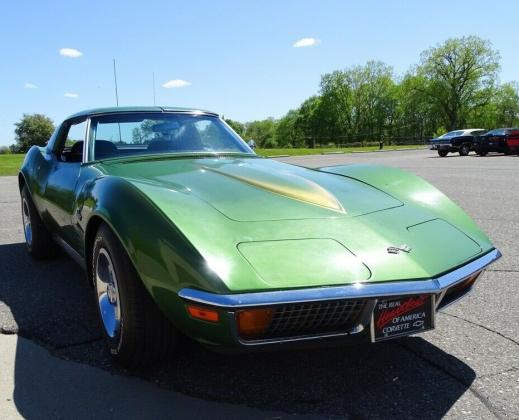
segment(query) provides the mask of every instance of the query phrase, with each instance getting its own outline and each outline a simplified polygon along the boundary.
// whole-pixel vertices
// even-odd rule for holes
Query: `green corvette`
[[[205,111],[162,107],[124,107],[84,111],[71,116],[59,126],[45,147],[32,147],[28,153],[19,174],[24,230],[28,252],[36,258],[53,257],[61,247],[83,266],[93,289],[101,327],[113,357],[124,366],[136,366],[167,358],[181,332],[212,348],[228,349],[279,348],[296,343],[363,340],[376,342],[434,329],[436,312],[469,293],[481,272],[501,255],[475,223],[455,204],[426,181],[398,169],[364,165],[353,165],[308,169],[263,158],[256,155],[217,114]]]

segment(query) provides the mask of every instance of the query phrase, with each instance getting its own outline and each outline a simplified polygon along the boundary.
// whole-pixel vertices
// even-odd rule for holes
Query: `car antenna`
[[[114,76],[115,92],[116,104],[117,108],[119,106],[118,93],[117,79],[116,70],[116,61],[114,57],[113,59],[113,68]],[[122,140],[120,123],[118,123],[118,130],[119,138],[119,142],[122,143]]]
[[[116,61],[114,57],[113,62],[113,70],[114,76],[115,94],[116,104],[117,108],[119,106],[118,93],[117,79],[116,70]]]
[[[153,71],[152,73],[153,89],[153,103],[154,107],[156,105],[156,101],[155,86],[155,75]]]

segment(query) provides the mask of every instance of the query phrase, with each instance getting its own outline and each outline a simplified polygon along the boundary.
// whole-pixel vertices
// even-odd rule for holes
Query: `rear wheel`
[[[441,157],[446,157],[448,153],[448,151],[444,150],[438,150],[438,155]]]
[[[21,204],[23,227],[27,250],[31,256],[37,259],[44,259],[51,258],[57,255],[59,251],[58,245],[54,241],[51,234],[43,223],[28,191],[27,186],[23,186],[21,193]]]
[[[470,151],[470,145],[468,144],[462,144],[459,151],[460,156],[465,156],[469,155]]]
[[[106,225],[102,225],[97,232],[93,248],[92,270],[95,289],[95,296],[102,330],[110,351],[115,361],[125,367],[133,368],[151,364],[165,360],[170,353],[176,342],[177,334],[172,325],[159,310],[143,285],[126,252],[118,239]]]

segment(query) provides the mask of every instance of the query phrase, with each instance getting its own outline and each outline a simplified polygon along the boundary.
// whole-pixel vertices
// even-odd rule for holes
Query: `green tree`
[[[245,124],[244,140],[248,141],[252,139],[256,142],[257,146],[261,148],[271,148],[276,147],[275,134],[276,125],[276,121],[272,118],[268,118],[268,119],[256,121],[249,122]]]
[[[245,125],[237,121],[230,119],[224,119],[227,124],[242,138],[245,133]]]
[[[428,81],[424,91],[441,114],[446,127],[450,130],[462,127],[465,123],[469,112],[474,108],[482,107],[488,104],[496,80],[499,67],[499,53],[492,49],[490,42],[475,36],[449,39],[442,44],[424,51],[421,56],[420,64],[417,69],[417,74]]]
[[[323,128],[319,132],[320,136],[335,140],[340,136],[348,135],[352,128],[353,108],[353,90],[349,79],[349,75],[344,71],[335,71],[331,73],[325,74],[321,77],[320,91],[321,97],[318,106],[313,110],[314,118],[319,118],[320,122],[319,126]]]
[[[381,135],[383,131],[394,123],[396,108],[396,85],[393,79],[393,69],[380,61],[368,61],[365,65],[353,67],[323,75],[321,79],[321,101],[320,106],[316,113],[321,121],[321,136],[337,144],[365,138],[373,140]]]
[[[21,120],[15,124],[15,137],[16,143],[15,147],[16,151],[23,153],[27,152],[33,145],[44,146],[51,136],[54,130],[54,125],[51,119],[42,114],[24,114]]]
[[[298,110],[291,110],[283,117],[277,121],[275,132],[275,142],[278,147],[291,147],[295,148],[304,146],[304,134],[297,125],[297,120],[299,116]]]
[[[505,83],[498,88],[494,97],[496,117],[495,126],[510,127],[519,126],[519,85],[516,83]]]
[[[430,100],[428,96],[425,92],[427,87],[427,80],[423,77],[408,72],[396,87],[396,107],[393,125],[389,131],[389,136],[396,139],[403,138],[409,138],[422,139],[427,136],[431,136],[439,127],[442,123],[435,106]]]
[[[519,88],[517,84],[512,82],[503,84],[495,88],[491,95],[489,95],[489,101],[485,106],[473,109],[469,117],[469,126],[486,128],[505,127],[514,127],[519,125]]]
[[[305,100],[299,108],[294,127],[301,132],[304,138],[306,145],[311,148],[314,148],[316,141],[319,142],[320,138],[325,130],[322,130],[326,120],[323,117],[322,98],[316,95]]]

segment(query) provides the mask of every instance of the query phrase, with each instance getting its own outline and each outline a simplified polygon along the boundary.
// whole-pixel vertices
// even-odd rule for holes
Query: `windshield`
[[[463,133],[464,132],[459,130],[457,131],[453,131],[446,133],[439,137],[440,138],[448,138],[462,135]]]
[[[94,160],[134,155],[171,153],[241,153],[255,155],[242,139],[236,134],[217,116],[192,113],[131,113],[106,115],[92,118],[90,128],[91,147]]]
[[[503,129],[496,129],[488,132],[487,134],[492,135],[505,135],[506,133],[506,129],[502,128]]]

